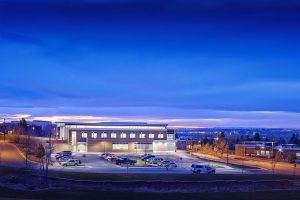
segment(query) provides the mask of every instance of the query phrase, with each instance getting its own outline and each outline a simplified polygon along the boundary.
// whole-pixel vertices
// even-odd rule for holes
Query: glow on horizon
[[[253,111],[245,112],[231,111],[235,114],[229,117],[227,112],[225,115],[221,115],[222,110],[219,114],[205,118],[206,117],[197,117],[193,118],[189,117],[184,118],[169,117],[164,116],[156,117],[154,116],[150,117],[146,115],[144,116],[107,116],[85,115],[55,115],[43,116],[24,114],[6,115],[2,114],[1,117],[2,119],[6,118],[6,122],[11,121],[15,121],[24,118],[29,121],[34,120],[38,120],[56,122],[83,122],[87,123],[108,122],[138,122],[155,123],[159,124],[161,123],[166,124],[170,127],[175,128],[203,128],[226,127],[233,127],[256,128],[300,128],[299,126],[282,126],[286,124],[291,120],[291,124],[295,124],[295,122],[300,120],[300,113],[276,112],[267,112]],[[207,113],[208,117],[210,115]]]

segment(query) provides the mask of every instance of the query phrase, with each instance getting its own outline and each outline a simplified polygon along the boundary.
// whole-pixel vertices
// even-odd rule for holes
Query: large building
[[[167,124],[158,124],[136,123],[57,123],[58,137],[63,140],[66,140],[69,145],[71,150],[75,152],[119,152],[138,153],[143,152],[147,153],[152,152],[175,152],[176,148],[174,129],[168,129]]]

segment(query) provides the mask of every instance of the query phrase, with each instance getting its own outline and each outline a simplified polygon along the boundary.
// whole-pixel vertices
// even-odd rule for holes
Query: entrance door
[[[78,143],[77,146],[77,151],[80,152],[87,152],[87,147],[86,143]]]
[[[77,151],[76,145],[77,147],[76,143],[77,145],[76,131],[72,131],[72,133],[71,137],[72,135],[71,139],[72,151],[75,152]]]

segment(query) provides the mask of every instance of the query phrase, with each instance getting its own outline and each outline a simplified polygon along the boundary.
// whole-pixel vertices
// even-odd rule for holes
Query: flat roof
[[[72,122],[56,122],[56,124],[72,125],[95,126],[160,126],[165,127],[169,125],[167,124],[152,124],[141,122],[108,122],[90,123]]]

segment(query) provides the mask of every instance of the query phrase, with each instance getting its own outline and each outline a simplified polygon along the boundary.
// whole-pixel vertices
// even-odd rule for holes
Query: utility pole
[[[226,141],[226,146],[225,146],[227,150],[226,154],[227,152],[227,158],[226,161],[228,166],[229,162],[229,143],[227,138]]]
[[[3,136],[3,141],[5,144],[5,140],[6,130],[5,117],[4,119],[4,123],[3,121],[4,125]]]
[[[243,151],[244,159],[242,161],[242,175],[244,172],[244,161],[246,154],[246,150],[245,141],[243,141],[244,153]]]
[[[147,145],[147,138],[145,133],[145,141],[146,139],[145,148],[145,155],[147,153],[147,149],[146,151]],[[144,159],[145,164],[146,166],[146,159]]]
[[[25,160],[26,164],[26,169],[28,169],[28,158],[29,144],[29,136],[27,133],[26,140],[26,149],[25,153],[26,157],[25,155],[26,159],[26,162]]]
[[[229,163],[229,151],[228,153],[229,149],[227,146],[227,166]]]
[[[275,171],[274,167],[275,169],[274,160],[274,154],[273,156],[274,152],[274,143],[272,140],[272,149],[271,153],[272,151],[271,157],[272,155],[272,172],[274,176],[274,169]]]

